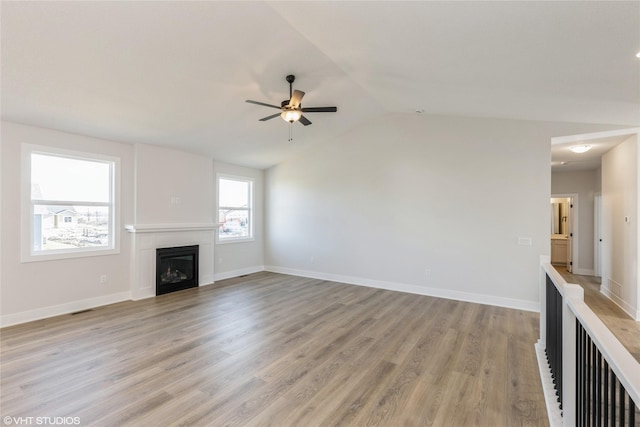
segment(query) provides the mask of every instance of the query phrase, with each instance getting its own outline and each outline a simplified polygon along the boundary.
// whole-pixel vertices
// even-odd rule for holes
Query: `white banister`
[[[640,406],[640,364],[628,351],[606,326],[584,302],[585,301],[569,298],[568,305],[571,309],[600,351],[633,401]]]
[[[630,398],[635,402],[636,406],[640,406],[640,364],[589,307],[584,302],[584,289],[579,285],[567,283],[549,262],[547,257],[542,257],[541,261],[540,276],[541,301],[540,338],[536,346],[542,379],[550,422],[551,426],[574,426],[578,424],[577,416],[578,398],[576,389],[577,331],[576,319],[578,320],[611,369]],[[559,409],[552,399],[547,398],[550,372],[549,365],[540,355],[547,349],[547,344],[551,345],[546,337],[548,316],[550,308],[546,307],[547,297],[547,275],[562,297],[562,417],[559,421]]]

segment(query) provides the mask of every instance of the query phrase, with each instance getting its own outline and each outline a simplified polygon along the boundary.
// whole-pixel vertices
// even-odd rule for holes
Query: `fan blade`
[[[259,121],[266,121],[279,116],[281,115],[281,113],[278,113],[259,119]]]
[[[260,102],[251,100],[246,100],[245,102],[263,106],[275,108],[280,109],[282,108],[279,106],[274,105]]]
[[[301,116],[299,120],[299,122],[303,124],[305,126],[311,125],[312,123],[312,122],[308,120],[305,116]]]
[[[293,94],[289,102],[289,106],[295,108],[295,109],[299,108],[302,99],[305,94],[306,93],[298,90],[294,90]]]
[[[308,107],[300,109],[303,112],[337,112],[337,107]]]

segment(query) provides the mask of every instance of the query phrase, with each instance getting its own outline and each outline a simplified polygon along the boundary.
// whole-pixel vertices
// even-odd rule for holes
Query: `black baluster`
[[[597,418],[596,420],[597,410],[596,406],[597,402],[597,360],[596,362],[597,354],[597,348],[595,342],[592,342],[592,357],[591,361],[592,379],[591,385],[592,395],[591,397],[592,401],[592,425],[595,427],[597,424]]]
[[[588,366],[591,359],[591,354],[592,350],[591,339],[587,334],[587,357],[585,361],[586,382],[585,385],[585,395],[586,409],[585,414],[586,422],[586,426],[591,426],[591,419],[590,415],[591,411],[591,399],[590,390],[591,390],[589,386],[591,381],[591,371]]]
[[[616,415],[616,389],[617,377],[616,377],[614,372],[612,370],[611,375],[611,426],[615,427]]]
[[[619,381],[620,412],[620,418],[619,425],[620,427],[624,427],[625,421],[625,400],[624,398],[626,391],[623,386]]]
[[[582,394],[581,398],[583,403],[583,411],[582,419],[583,417],[582,425],[585,426],[588,424],[588,413],[589,409],[588,400],[588,371],[587,366],[588,360],[589,342],[589,338],[587,334],[585,329],[581,326],[582,333],[583,337],[583,345],[582,372]]]
[[[604,412],[603,416],[604,422],[604,427],[608,427],[609,423],[608,421],[609,409],[609,366],[607,361],[605,359],[604,364],[604,379],[603,396],[604,400],[603,405]]]
[[[601,391],[602,383],[601,379],[602,371],[602,356],[599,350],[597,352],[597,368],[596,387],[597,391],[596,406],[596,414],[597,426],[600,427],[602,426],[601,417],[602,389]]]
[[[576,388],[575,386],[576,394],[576,419],[577,425],[582,426],[581,417],[582,406],[581,391],[581,374],[582,370],[581,368],[582,346],[582,332],[580,323],[576,317]]]

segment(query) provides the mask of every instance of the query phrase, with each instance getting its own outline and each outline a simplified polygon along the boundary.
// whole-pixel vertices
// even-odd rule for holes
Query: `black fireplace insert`
[[[198,287],[198,259],[199,245],[187,246],[167,248],[158,248],[156,251],[156,295],[160,295],[194,287]]]

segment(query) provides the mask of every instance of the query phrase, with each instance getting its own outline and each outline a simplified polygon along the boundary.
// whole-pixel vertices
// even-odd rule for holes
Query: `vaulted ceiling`
[[[169,2],[1,2],[2,119],[130,143],[144,143],[169,146],[237,164],[265,168],[325,140],[390,113],[423,111],[436,114],[613,124],[625,126],[640,126],[640,60],[634,56],[640,49],[640,2],[456,2]],[[336,105],[339,112],[307,114],[313,126],[293,125],[294,143],[288,143],[288,124],[277,118],[263,123],[257,120],[275,111],[243,102],[248,98],[277,105],[289,96],[285,75],[296,74],[294,87],[306,92],[302,106]]]

